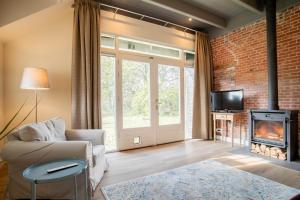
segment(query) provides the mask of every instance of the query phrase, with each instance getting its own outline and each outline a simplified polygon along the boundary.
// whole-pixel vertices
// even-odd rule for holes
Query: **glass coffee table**
[[[23,177],[30,182],[31,182],[31,199],[34,200],[36,199],[36,188],[37,184],[50,183],[64,180],[69,178],[73,178],[74,180],[74,199],[77,199],[77,175],[78,175],[84,172],[85,176],[84,180],[85,194],[85,199],[88,199],[87,182],[87,176],[88,172],[87,171],[88,167],[87,162],[83,160],[73,159],[70,159],[66,160],[62,160],[45,163],[41,164],[33,165],[25,169],[23,173]],[[72,164],[77,165],[67,168],[63,169],[49,173],[48,170],[57,168],[59,167],[71,165]]]

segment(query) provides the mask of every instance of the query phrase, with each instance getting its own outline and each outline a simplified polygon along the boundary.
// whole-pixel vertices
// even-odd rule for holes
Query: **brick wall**
[[[211,43],[213,52],[214,74],[214,90],[244,89],[245,101],[245,112],[243,118],[242,129],[244,133],[247,131],[247,110],[254,108],[263,109],[267,108],[268,87],[267,78],[267,63],[266,30],[266,22],[264,18],[249,25],[240,28],[217,38],[211,39]],[[279,105],[281,109],[295,109],[300,111],[300,4],[297,4],[277,14],[277,38],[278,60],[279,96]],[[299,136],[299,146],[300,144],[300,122],[298,122],[299,128],[298,132]]]

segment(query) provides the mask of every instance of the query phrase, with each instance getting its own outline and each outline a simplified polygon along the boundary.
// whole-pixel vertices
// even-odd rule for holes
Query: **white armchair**
[[[19,199],[30,198],[30,183],[25,180],[22,176],[23,171],[29,166],[33,164],[43,163],[51,161],[72,158],[87,160],[89,163],[89,180],[90,192],[94,191],[100,182],[103,175],[108,166],[105,158],[104,137],[104,130],[67,130],[61,129],[63,120],[59,119],[54,119],[44,122],[52,135],[53,136],[47,137],[52,139],[49,141],[22,141],[24,138],[28,140],[28,135],[24,136],[24,129],[28,128],[24,126],[9,136],[9,140],[4,147],[2,153],[3,159],[7,161],[9,174],[9,184],[8,188],[11,199]],[[72,199],[73,195],[73,180],[67,180],[57,183],[41,184],[37,186],[37,198],[58,199]],[[79,188],[78,193],[80,196],[84,192],[83,188]],[[78,181],[79,181],[83,181],[84,176],[79,176]],[[38,137],[34,134],[34,140]],[[79,182],[78,186],[83,185]]]

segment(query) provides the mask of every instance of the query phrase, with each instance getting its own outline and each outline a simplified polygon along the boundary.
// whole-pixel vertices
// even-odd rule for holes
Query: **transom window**
[[[101,47],[106,48],[115,49],[115,36],[111,35],[103,34],[101,34]]]
[[[183,53],[184,51],[184,57],[185,61],[190,62],[194,62],[195,57],[195,53],[191,51],[184,50]]]
[[[123,37],[117,37],[113,35],[103,33],[102,35],[101,33],[101,47],[104,48],[113,49],[117,49],[123,51],[138,53],[156,56],[164,57],[172,59],[183,60],[191,64],[194,62],[194,57],[195,53],[192,51],[184,50],[177,48],[172,47],[158,44],[134,39]]]
[[[145,54],[158,56],[176,59],[180,59],[181,57],[181,50],[179,49],[150,43],[136,40],[131,39],[122,37],[119,37],[119,49],[124,51],[128,51],[140,53],[145,53]]]

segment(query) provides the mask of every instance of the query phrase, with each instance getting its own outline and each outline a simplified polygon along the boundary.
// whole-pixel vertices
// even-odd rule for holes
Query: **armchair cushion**
[[[92,149],[93,153],[92,151],[93,155],[93,167],[94,167],[98,164],[100,163],[97,163],[98,157],[103,157],[103,156],[105,153],[105,149],[104,145],[95,145],[97,146],[93,146],[93,151]]]

